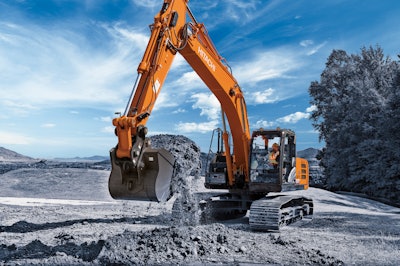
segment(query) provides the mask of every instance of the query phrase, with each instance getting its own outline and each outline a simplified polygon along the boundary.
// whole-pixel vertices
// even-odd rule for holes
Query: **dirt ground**
[[[324,190],[312,188],[307,191],[291,192],[305,194],[313,198],[315,203],[315,212],[312,222],[301,222],[282,228],[280,232],[251,232],[248,225],[248,217],[219,223],[184,226],[171,218],[171,211],[174,198],[165,203],[157,203],[122,201],[114,201],[105,193],[91,191],[94,179],[100,184],[107,184],[108,171],[83,170],[80,176],[76,169],[72,173],[82,178],[83,173],[87,185],[73,183],[64,192],[55,184],[53,190],[63,194],[55,201],[51,186],[47,186],[48,194],[36,185],[30,186],[41,192],[35,196],[34,189],[30,189],[29,197],[9,197],[22,181],[18,173],[9,172],[7,176],[2,176],[3,185],[6,178],[14,185],[6,186],[0,194],[0,265],[113,265],[146,264],[157,265],[174,264],[189,265],[218,264],[238,265],[400,265],[400,209],[392,207],[370,200],[353,196],[335,194]],[[208,192],[202,186],[203,178],[193,179],[190,184],[193,193]],[[47,183],[54,179],[51,174],[44,174],[49,179]],[[91,194],[91,201],[83,195]],[[70,169],[65,169],[60,172],[70,173]],[[34,180],[34,174],[27,175]]]

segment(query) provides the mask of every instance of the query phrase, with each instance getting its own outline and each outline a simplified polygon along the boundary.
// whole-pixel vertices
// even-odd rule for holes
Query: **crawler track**
[[[251,230],[260,231],[277,231],[282,226],[287,225],[302,219],[305,217],[312,218],[313,210],[313,203],[311,199],[298,196],[292,196],[281,195],[277,196],[270,196],[253,202],[250,208],[249,222]]]

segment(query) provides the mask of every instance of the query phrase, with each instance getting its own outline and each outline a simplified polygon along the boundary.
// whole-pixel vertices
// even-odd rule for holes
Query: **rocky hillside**
[[[33,160],[31,157],[25,156],[11,150],[7,149],[3,147],[0,147],[0,161],[20,161]]]

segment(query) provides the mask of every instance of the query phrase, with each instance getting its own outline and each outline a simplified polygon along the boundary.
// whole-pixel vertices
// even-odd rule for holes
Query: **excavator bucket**
[[[170,195],[170,185],[173,172],[175,159],[173,155],[164,149],[157,149],[147,148],[143,151],[136,168],[132,167],[132,162],[121,159],[117,159],[116,154],[116,150],[114,147],[110,152],[112,168],[109,180],[109,192],[114,199],[152,201],[163,202],[169,199]]]

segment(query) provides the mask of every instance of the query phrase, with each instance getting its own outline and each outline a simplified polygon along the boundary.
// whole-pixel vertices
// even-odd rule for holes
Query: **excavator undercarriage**
[[[300,220],[311,220],[313,215],[313,202],[311,198],[285,194],[269,196],[264,196],[255,200],[249,199],[246,200],[237,195],[228,193],[219,195],[210,196],[206,194],[201,196],[201,193],[196,196],[197,206],[193,208],[193,204],[186,202],[182,202],[183,198],[178,198],[174,203],[172,211],[172,216],[174,220],[179,221],[192,212],[190,220],[186,221],[190,225],[194,225],[191,223],[198,223],[205,224],[214,222],[241,218],[248,215],[250,229],[256,231],[277,231],[283,226],[291,224]]]

